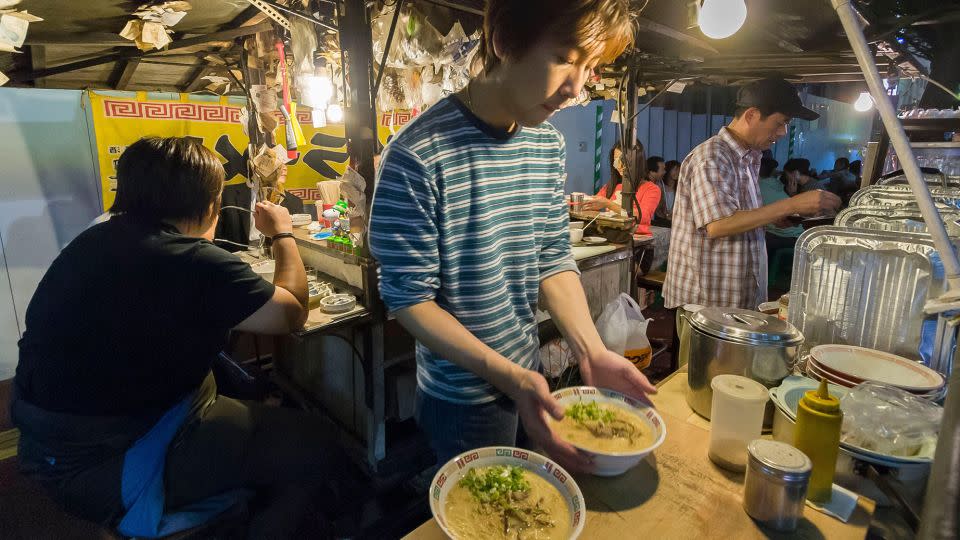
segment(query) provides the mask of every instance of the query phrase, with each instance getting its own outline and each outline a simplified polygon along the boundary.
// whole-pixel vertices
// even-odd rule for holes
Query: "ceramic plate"
[[[593,236],[583,237],[583,242],[590,245],[601,245],[607,242],[606,238],[602,237]]]
[[[823,372],[835,375],[845,380],[857,383],[867,380],[888,384],[913,392],[931,393],[944,385],[943,375],[919,363],[893,354],[865,348],[846,345],[821,345],[812,348],[810,352],[811,357],[815,358],[817,367]]]

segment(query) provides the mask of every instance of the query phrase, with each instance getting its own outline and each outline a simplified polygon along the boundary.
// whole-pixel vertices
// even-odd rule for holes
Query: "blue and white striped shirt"
[[[539,344],[535,317],[540,281],[563,271],[577,271],[569,241],[567,208],[564,199],[565,148],[561,134],[549,123],[504,134],[482,122],[454,97],[443,99],[406,126],[389,144],[382,158],[371,212],[370,249],[380,264],[380,293],[391,313],[433,299],[486,345],[524,368],[537,369]],[[464,404],[493,402],[501,394],[487,382],[417,344],[418,384],[423,391],[439,399]]]

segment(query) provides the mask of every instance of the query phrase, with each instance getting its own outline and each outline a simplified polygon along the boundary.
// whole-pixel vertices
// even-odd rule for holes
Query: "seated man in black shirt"
[[[52,263],[28,306],[10,413],[21,433],[19,455],[22,471],[40,482],[67,510],[131,536],[154,537],[197,525],[253,495],[250,537],[317,537],[317,528],[302,529],[316,513],[297,504],[323,504],[326,511],[334,498],[351,505],[343,490],[354,487],[359,477],[315,416],[288,409],[272,408],[218,396],[210,365],[224,347],[230,329],[267,334],[284,334],[301,327],[306,319],[308,298],[305,275],[286,208],[265,201],[255,205],[256,228],[272,239],[276,268],[273,284],[261,279],[241,260],[212,244],[225,172],[215,155],[195,140],[186,138],[144,138],[130,146],[118,161],[117,195],[109,221],[92,226],[71,242]]]

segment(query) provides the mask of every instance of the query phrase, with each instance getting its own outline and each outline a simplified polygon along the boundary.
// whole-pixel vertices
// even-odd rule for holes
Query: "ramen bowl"
[[[531,474],[538,476],[558,491],[566,507],[567,519],[570,540],[578,538],[584,527],[586,511],[582,492],[570,474],[550,459],[534,452],[513,447],[485,447],[468,451],[453,458],[440,468],[432,480],[429,491],[429,505],[434,518],[447,537],[455,540],[459,538],[451,531],[451,523],[447,513],[447,501],[451,493],[461,480],[471,469],[494,466],[510,466],[519,467]]]
[[[563,388],[551,394],[565,409],[577,403],[593,401],[601,405],[615,407],[638,420],[640,425],[649,430],[651,442],[638,449],[624,452],[604,452],[569,441],[574,446],[592,457],[595,467],[593,474],[599,476],[616,476],[624,473],[635,466],[662,444],[666,436],[666,427],[662,418],[652,406],[639,401],[612,390],[585,386]],[[562,440],[563,435],[558,434]]]

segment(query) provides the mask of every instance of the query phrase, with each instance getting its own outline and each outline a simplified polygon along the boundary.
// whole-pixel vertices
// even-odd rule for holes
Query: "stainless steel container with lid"
[[[797,448],[781,442],[759,439],[752,442],[747,446],[748,462],[744,484],[743,505],[746,513],[762,525],[778,531],[793,531],[802,517],[812,464],[809,458]]]
[[[693,410],[705,418],[710,419],[712,396],[711,381],[716,375],[730,374],[748,377],[770,388],[778,386],[784,378],[791,374],[794,368],[799,347],[803,340],[802,334],[791,324],[776,317],[745,309],[712,307],[702,309],[686,316],[689,327],[681,344],[680,363],[688,362],[688,385],[686,400]],[[764,418],[764,427],[772,427],[773,405],[768,401]]]

